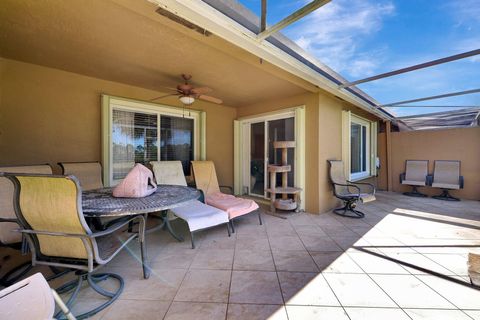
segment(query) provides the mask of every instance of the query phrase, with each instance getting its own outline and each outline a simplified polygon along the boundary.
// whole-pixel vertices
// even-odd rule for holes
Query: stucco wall
[[[400,132],[391,133],[392,141],[392,171],[393,191],[401,192],[408,191],[410,187],[399,184],[399,175],[405,171],[405,160],[411,159],[416,160],[429,160],[429,174],[433,173],[434,165],[434,160],[461,160],[461,175],[463,175],[465,180],[464,190],[452,191],[452,195],[467,199],[480,200],[480,128],[475,128],[466,128],[438,130]],[[384,132],[379,137],[379,152],[384,153],[385,147]],[[440,193],[439,189],[429,188],[421,188],[421,191],[431,195]],[[382,185],[384,187],[383,181],[386,181],[386,170],[382,170]]]
[[[0,165],[15,165],[49,163],[54,166],[55,171],[59,174],[60,168],[55,164],[60,161],[101,161],[101,128],[100,97],[102,93],[142,100],[149,100],[163,93],[158,92],[45,67],[0,58]],[[194,104],[194,108],[207,111],[207,157],[215,162],[220,183],[226,185],[233,185],[233,121],[236,117],[236,108],[215,105],[199,101]],[[179,106],[177,99],[173,98],[162,100],[164,104]]]

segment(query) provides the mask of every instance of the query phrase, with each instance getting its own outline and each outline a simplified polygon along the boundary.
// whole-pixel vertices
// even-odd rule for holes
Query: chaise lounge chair
[[[174,215],[182,219],[187,222],[191,235],[192,250],[195,248],[194,235],[195,232],[222,224],[227,224],[228,235],[230,236],[230,230],[228,225],[229,221],[227,212],[208,205],[198,201],[194,201],[182,206],[171,209]],[[188,186],[184,175],[181,161],[151,161],[151,165],[158,185],[164,184]]]
[[[460,199],[454,197],[449,194],[449,190],[457,190],[463,188],[464,180],[463,176],[460,175],[460,161],[440,160],[436,160],[434,163],[434,169],[433,180],[431,186],[435,188],[440,188],[443,190],[441,194],[433,197],[433,198],[441,200],[454,201],[460,201]]]
[[[375,186],[369,183],[361,183],[348,181],[345,177],[343,161],[339,160],[327,160],[330,166],[329,175],[335,197],[336,197],[344,202],[344,206],[333,210],[333,212],[341,216],[353,218],[364,218],[364,213],[355,209],[357,202],[366,203],[376,200],[375,195]],[[362,192],[361,187],[366,186],[369,190],[369,192]]]
[[[416,197],[427,197],[427,195],[419,192],[417,188],[426,186],[429,184],[428,167],[428,160],[406,160],[406,168],[405,173],[400,174],[400,183],[406,185],[412,186],[413,187],[412,191],[403,193],[404,195]]]
[[[233,221],[236,218],[257,210],[260,225],[262,225],[261,215],[258,204],[252,200],[240,198],[235,196],[223,193],[220,190],[221,186],[219,186],[214,164],[212,161],[191,161],[192,169],[197,189],[202,190],[205,196],[206,204],[210,205],[227,212],[228,213],[232,231],[235,232]]]

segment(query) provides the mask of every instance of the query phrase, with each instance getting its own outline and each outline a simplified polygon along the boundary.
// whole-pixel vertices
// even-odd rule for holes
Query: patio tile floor
[[[173,222],[175,229],[186,238],[184,243],[178,243],[164,231],[147,235],[149,257],[153,270],[150,279],[143,281],[136,242],[129,245],[130,251],[121,254],[102,270],[119,273],[125,279],[125,290],[117,301],[93,319],[291,319],[401,319],[480,319],[480,291],[398,263],[386,260],[382,256],[398,259],[467,283],[467,253],[473,251],[480,252],[480,201],[445,202],[428,198],[424,199],[410,198],[399,194],[379,192],[377,201],[358,207],[367,214],[365,219],[342,218],[331,213],[316,215],[305,213],[292,215],[286,220],[263,214],[265,224],[260,226],[256,215],[246,216],[236,222],[236,232],[229,239],[224,226],[200,233],[196,239],[197,249],[189,249],[189,234],[185,224],[178,219]],[[95,297],[89,294],[81,294],[81,307],[89,305]]]

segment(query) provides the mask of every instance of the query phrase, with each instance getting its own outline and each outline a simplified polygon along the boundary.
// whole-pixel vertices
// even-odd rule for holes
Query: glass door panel
[[[265,122],[260,122],[251,124],[250,147],[250,194],[253,195],[264,196],[265,182]]]
[[[294,117],[268,121],[268,164],[282,165],[282,149],[274,149],[273,142],[278,141],[295,141],[295,124]],[[288,174],[288,186],[294,187],[294,173],[295,165],[294,161],[295,155],[295,151],[292,147],[287,150],[287,164],[291,165],[291,170]],[[282,179],[281,174],[277,174],[277,186],[282,186]]]

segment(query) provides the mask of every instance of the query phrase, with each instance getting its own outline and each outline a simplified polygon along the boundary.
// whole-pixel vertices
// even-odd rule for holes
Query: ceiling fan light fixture
[[[179,97],[179,100],[185,105],[190,105],[194,103],[195,99],[193,97],[189,96],[188,96],[183,95]]]

